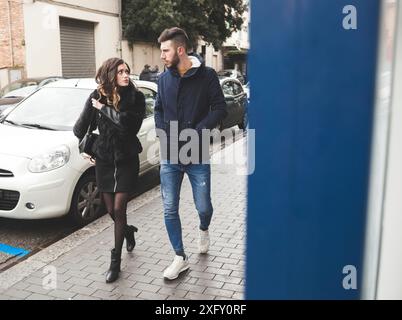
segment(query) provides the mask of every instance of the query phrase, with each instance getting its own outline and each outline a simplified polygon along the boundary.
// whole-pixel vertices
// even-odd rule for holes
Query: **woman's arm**
[[[94,96],[94,93],[91,93],[91,94],[88,98],[84,106],[84,108],[76,122],[73,128],[73,132],[75,136],[81,140],[85,135],[89,127],[91,124],[94,131],[96,128],[96,120],[95,118],[92,124],[91,121],[92,117],[93,119],[93,113],[97,111],[93,109],[91,100]]]
[[[130,132],[135,132],[136,135],[140,129],[143,120],[145,115],[145,98],[142,92],[138,91],[136,92],[135,105],[130,107],[125,111],[119,112],[112,108],[107,106],[95,103],[94,107],[100,110],[101,114],[105,116],[114,126],[117,129],[124,134]]]

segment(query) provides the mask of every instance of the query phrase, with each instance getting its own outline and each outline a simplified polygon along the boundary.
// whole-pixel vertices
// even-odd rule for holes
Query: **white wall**
[[[387,172],[387,177],[385,186],[384,211],[382,225],[382,238],[380,250],[380,258],[377,295],[377,299],[402,299],[402,143],[401,145],[402,137],[402,69],[402,4],[399,2],[399,16],[396,34],[396,47],[394,61],[391,108],[391,117],[389,137],[389,148]]]
[[[402,82],[402,7],[399,8],[400,14],[399,23],[396,27],[396,8],[394,0],[383,0],[382,5],[377,67],[376,96],[376,102],[374,112],[374,124],[372,142],[370,180],[364,259],[362,294],[362,299],[402,299],[402,231],[402,199],[401,195],[402,185],[402,147],[400,143],[402,136],[401,126],[402,116],[401,104],[402,100],[401,92]]]
[[[64,3],[86,8],[113,13],[118,14],[119,12],[119,0],[54,0],[54,2],[57,2]]]
[[[26,48],[26,67],[27,77],[33,77],[55,75],[62,75],[62,70],[60,40],[59,17],[61,16],[69,18],[84,20],[96,23],[95,30],[96,67],[98,68],[105,59],[120,55],[119,17],[111,15],[91,12],[84,10],[51,4],[45,2],[37,1],[32,3],[28,2],[23,5],[24,15],[25,38]],[[90,5],[91,9],[106,10],[110,10],[112,14],[118,13],[118,0],[85,1],[73,0],[63,1],[68,2],[75,5],[80,4]]]
[[[122,43],[122,54],[123,58],[129,65],[133,74],[140,74],[145,64],[147,64],[153,67],[158,64],[159,71],[163,71],[164,66],[160,58],[160,50],[158,46],[148,43],[142,42],[138,42],[134,43],[132,48],[129,46],[128,41],[124,40]]]

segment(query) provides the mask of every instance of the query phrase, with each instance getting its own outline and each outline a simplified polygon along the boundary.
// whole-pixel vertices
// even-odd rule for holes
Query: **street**
[[[73,224],[66,215],[65,217],[54,219],[30,220],[17,220],[0,218],[0,272],[5,270],[63,238],[80,229]],[[133,198],[138,196],[159,185],[159,176],[158,167],[147,172],[139,178],[138,188],[135,192]],[[243,132],[236,127],[232,127],[233,134],[236,140],[243,136]],[[211,151],[217,149],[216,144],[220,142],[215,142],[215,144],[211,144]]]

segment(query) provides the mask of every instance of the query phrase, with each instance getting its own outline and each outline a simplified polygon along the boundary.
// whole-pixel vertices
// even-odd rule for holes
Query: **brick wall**
[[[17,66],[20,67],[25,65],[25,48],[23,44],[24,38],[24,33],[23,10],[21,1],[11,0],[12,1],[2,0],[0,3],[0,68],[8,68]],[[13,50],[11,50],[10,37],[9,18],[7,1],[9,2],[11,15],[11,31],[13,46]],[[14,61],[12,63],[12,57]]]

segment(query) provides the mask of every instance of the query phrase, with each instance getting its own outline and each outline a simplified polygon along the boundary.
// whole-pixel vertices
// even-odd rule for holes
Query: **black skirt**
[[[136,157],[132,158],[122,161],[118,161],[113,163],[105,162],[100,159],[96,159],[96,164],[95,168],[96,174],[97,185],[100,192],[111,193],[115,193],[119,192],[130,193],[134,191],[138,180],[139,168],[139,159],[138,154]]]

